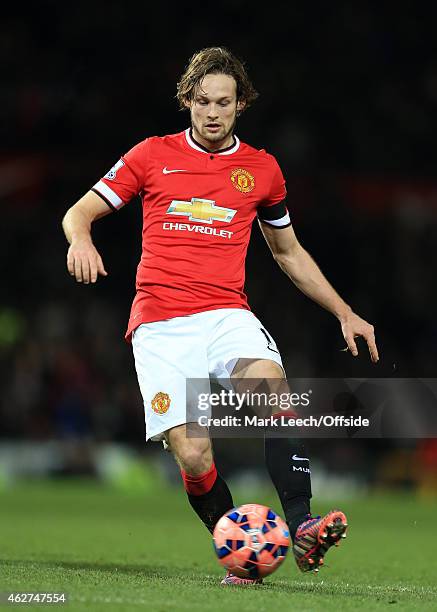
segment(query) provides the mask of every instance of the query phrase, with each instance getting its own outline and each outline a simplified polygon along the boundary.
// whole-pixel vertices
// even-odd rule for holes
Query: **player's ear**
[[[190,109],[191,107],[191,100],[187,99],[186,97],[183,101],[184,106],[186,109]]]
[[[236,109],[237,115],[238,117],[244,110],[246,105],[246,101],[242,99],[241,99],[239,100],[238,100]]]

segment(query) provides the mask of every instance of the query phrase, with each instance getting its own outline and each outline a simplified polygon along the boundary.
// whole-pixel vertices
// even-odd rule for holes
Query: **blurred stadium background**
[[[143,411],[130,348],[123,340],[140,252],[141,216],[139,200],[95,224],[94,237],[110,276],[89,287],[73,283],[65,268],[67,247],[60,225],[63,214],[128,149],[147,135],[173,133],[186,127],[189,115],[178,112],[174,86],[192,52],[205,46],[226,45],[245,60],[261,98],[238,122],[238,137],[277,155],[287,180],[289,206],[297,234],[332,283],[357,312],[375,324],[382,360],[372,368],[363,345],[356,361],[340,351],[344,347],[337,321],[294,289],[273,262],[258,229],[254,227],[247,267],[247,290],[250,304],[280,346],[289,377],[331,377],[374,376],[434,377],[437,358],[436,288],[437,192],[435,135],[437,127],[437,49],[435,43],[436,5],[333,2],[294,3],[261,14],[252,4],[236,1],[211,5],[108,3],[78,1],[65,7],[53,2],[30,3],[22,13],[12,5],[3,8],[0,29],[0,61],[3,73],[0,172],[2,211],[0,327],[0,479],[5,490],[24,478],[42,479],[87,477],[140,490],[149,477],[182,486],[171,458],[157,445],[144,443]],[[435,440],[311,440],[315,497],[343,498],[374,491],[402,490],[419,497],[437,496],[437,446]],[[260,441],[245,441],[239,445],[217,442],[218,464],[230,480],[244,488],[267,486]]]

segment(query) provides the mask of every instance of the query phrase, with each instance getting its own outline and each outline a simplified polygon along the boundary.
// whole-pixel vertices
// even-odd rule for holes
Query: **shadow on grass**
[[[184,566],[169,568],[165,566],[142,564],[105,563],[82,561],[63,561],[56,559],[43,561],[32,559],[0,559],[0,565],[4,568],[8,567],[12,570],[15,568],[22,570],[28,568],[30,572],[38,569],[70,572],[103,572],[109,574],[123,575],[141,579],[151,579],[167,581],[178,582],[185,584],[200,584],[205,587],[210,586],[215,586],[222,580],[220,575],[203,574],[195,569]]]
[[[41,561],[33,559],[20,559],[10,560],[0,559],[0,564],[4,567],[28,567],[33,570],[36,566],[42,569],[53,569],[77,571],[94,571],[123,574],[135,576],[163,578],[162,579],[174,578],[175,574],[171,572],[166,568],[162,566],[152,566],[144,564],[132,565],[125,565],[122,563],[108,563],[72,561],[62,561],[54,559],[50,561]]]

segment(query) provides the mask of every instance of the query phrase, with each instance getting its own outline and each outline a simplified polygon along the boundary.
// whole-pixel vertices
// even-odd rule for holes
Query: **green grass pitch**
[[[209,535],[196,518],[187,503],[183,491],[163,487],[145,495],[122,493],[87,480],[22,483],[0,492],[0,591],[66,592],[71,597],[67,606],[50,606],[50,609],[124,611],[141,609],[166,612],[183,610],[233,612],[348,610],[437,610],[437,545],[436,529],[437,503],[420,501],[411,496],[390,496],[374,495],[359,500],[334,502],[347,512],[350,525],[349,536],[338,549],[332,548],[326,558],[326,566],[317,576],[299,573],[291,554],[279,570],[262,585],[245,589],[219,587],[223,572],[215,559]],[[233,496],[237,504],[252,502],[268,504],[278,511],[278,501],[271,491],[247,500],[240,491]],[[42,610],[49,605],[0,606],[0,607]],[[314,511],[323,513],[331,507],[327,502],[320,506],[313,502]]]

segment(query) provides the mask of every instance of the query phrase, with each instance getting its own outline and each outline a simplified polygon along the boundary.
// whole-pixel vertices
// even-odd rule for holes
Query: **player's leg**
[[[311,517],[310,510],[311,486],[309,460],[302,439],[290,439],[274,436],[275,428],[265,433],[265,455],[266,465],[280,499],[293,543],[293,552],[299,568],[303,571],[318,571],[324,560],[325,554],[332,545],[338,545],[341,539],[346,537],[347,521],[345,514],[339,510],[333,510],[323,517]],[[233,381],[244,383],[245,378],[260,381],[267,393],[285,392],[278,380],[284,373],[277,363],[260,360],[240,359],[236,364],[232,374]]]
[[[188,428],[185,424],[174,428],[165,433],[170,449],[179,465],[189,501],[194,510],[208,529],[212,533],[217,522],[226,512],[234,507],[232,497],[226,483],[217,471],[214,462],[211,442],[205,430],[197,425],[190,423]],[[261,583],[263,579],[247,579],[238,577],[228,571],[221,583],[222,585],[243,586],[249,586]]]
[[[323,556],[332,544],[337,543],[346,530],[346,519],[343,513],[334,511],[322,518],[318,517],[313,519],[310,514],[311,487],[309,461],[302,439],[289,439],[273,436],[273,431],[265,435],[265,453],[266,465],[279,496],[294,543],[293,549],[299,568],[304,571],[315,569],[323,562]],[[238,383],[238,377],[244,383],[255,378],[264,382],[273,391],[280,389],[285,382],[281,358],[274,340],[253,313],[242,310],[230,309],[226,311],[217,311],[208,315],[217,317],[216,331],[208,348],[208,359],[210,372],[218,378],[232,377]]]
[[[180,468],[182,477],[189,502],[194,510],[211,533],[220,517],[234,506],[231,494],[226,483],[217,471],[214,461],[211,442],[206,429],[191,423],[188,429],[186,425],[181,425],[173,428],[165,433],[172,452]]]
[[[265,459],[267,469],[278,494],[284,513],[286,521],[290,529],[290,534],[293,540],[298,526],[306,520],[310,513],[311,485],[311,477],[308,457],[302,440],[275,436],[276,428],[265,430]],[[238,359],[231,376],[235,383],[249,379],[253,381],[259,381],[259,385],[264,387],[265,392],[278,394],[289,392],[283,369],[277,362],[265,359]],[[279,413],[279,408],[274,411]]]
[[[236,391],[238,392],[238,382],[242,380],[244,388],[249,381],[253,384],[262,384],[268,387],[265,392],[280,392],[286,384],[285,375],[280,354],[275,342],[259,320],[249,311],[238,309],[224,309],[208,313],[203,313],[205,318],[216,318],[215,330],[208,347],[209,372],[220,380],[232,379]],[[310,479],[309,462],[305,461],[305,470],[299,469],[293,470],[294,456],[307,457],[301,441],[270,437],[267,432],[265,439],[265,456],[267,468],[278,493],[288,523],[293,537],[299,524],[303,522],[310,511],[311,486]],[[296,462],[296,466],[302,468],[302,462]]]
[[[193,435],[193,428],[195,424],[191,423],[190,408],[192,402],[196,402],[199,391],[209,393],[210,389],[204,332],[202,325],[193,317],[178,317],[178,318],[141,325],[133,334],[132,343],[138,380],[144,403],[147,440],[160,441],[166,440],[180,468],[185,488],[191,505],[209,530],[212,531],[216,521],[228,510],[233,507],[232,497],[225,483],[217,471],[214,463],[210,441],[205,428],[198,427],[201,435]],[[186,384],[189,379],[197,379],[197,386]],[[191,435],[187,435],[186,422],[190,422]]]

